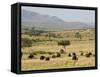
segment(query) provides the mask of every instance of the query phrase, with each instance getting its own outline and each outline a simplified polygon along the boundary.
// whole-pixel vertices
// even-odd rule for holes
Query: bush
[[[82,39],[82,34],[81,36],[80,32],[76,32],[75,35],[76,38]]]
[[[21,45],[23,47],[31,47],[32,45],[32,40],[31,40],[28,38],[22,38],[21,42],[22,40]]]
[[[48,52],[44,51],[40,50],[42,51],[34,51],[33,54],[47,54],[51,55],[55,53],[53,52]]]
[[[46,52],[50,55],[54,54],[54,52]]]
[[[47,52],[45,51],[36,51],[33,53],[42,54],[47,54]]]

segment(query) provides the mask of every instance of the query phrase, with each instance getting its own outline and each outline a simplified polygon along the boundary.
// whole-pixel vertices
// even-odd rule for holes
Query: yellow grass
[[[73,63],[75,62],[70,59],[72,58],[65,57],[64,58],[50,59],[50,61],[48,61],[42,60],[44,61],[37,59],[36,60],[34,59],[26,60],[22,60],[22,69],[23,71],[28,70],[37,70],[50,69],[54,69],[65,68],[69,68],[82,67],[88,67],[95,66],[94,57],[90,58],[83,57],[79,58],[79,59],[76,63],[76,64]]]
[[[95,55],[95,42],[94,37],[95,35],[92,36],[92,33],[94,32],[89,32],[92,30],[81,30],[81,33],[84,37],[83,38],[80,42],[80,40],[76,38],[74,38],[74,33],[80,30],[74,30],[76,31],[70,30],[68,31],[58,32],[54,32],[54,33],[59,34],[64,37],[62,38],[50,38],[54,41],[42,41],[35,44],[34,42],[32,46],[33,47],[28,47],[22,48],[23,55],[21,61],[21,66],[22,68],[20,69],[24,71],[29,70],[39,70],[52,69],[67,68],[83,67],[90,67],[95,66],[95,58],[96,57],[92,56],[88,58],[85,56],[80,56],[80,52],[78,51],[83,51],[84,53],[91,52]],[[38,58],[34,59],[29,59],[28,57],[30,53],[38,51],[51,52],[59,52],[61,48],[62,50],[63,48],[63,46],[59,46],[57,45],[57,41],[59,41],[60,40],[70,40],[71,44],[68,46],[66,46],[66,51],[67,53],[62,55],[60,58],[51,58],[51,55],[45,54],[39,54],[35,56]],[[35,36],[29,37],[29,35],[22,35],[22,38],[26,38],[27,36],[27,38],[36,40],[37,39],[44,40],[48,40],[48,37],[42,36]],[[70,52],[75,52],[78,56],[78,61],[74,61],[70,58],[72,57],[68,57],[68,53],[72,53]],[[50,60],[49,61],[41,60],[39,59],[41,55],[44,55],[50,57]],[[91,38],[94,40],[89,40]],[[91,33],[89,36],[88,33]],[[86,38],[85,36],[86,34],[87,36]],[[68,38],[66,37],[69,36]]]

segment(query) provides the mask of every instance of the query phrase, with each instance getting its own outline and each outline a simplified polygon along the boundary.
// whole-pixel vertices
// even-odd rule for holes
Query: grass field
[[[21,65],[22,68],[21,69],[22,71],[31,70],[35,70],[52,69],[67,68],[84,67],[90,67],[95,66],[95,34],[94,29],[88,29],[84,30],[68,30],[60,32],[53,32],[51,33],[55,36],[54,37],[50,36],[48,38],[47,34],[49,33],[44,33],[39,36],[33,36],[35,35],[30,36],[27,34],[22,34],[22,40],[23,38],[27,38],[31,40],[32,40],[32,46],[30,47],[22,47],[22,50],[21,48],[23,55],[22,54]],[[60,40],[68,40],[70,41],[70,45],[67,45],[65,50],[64,47],[62,45],[58,45],[58,41],[62,41]],[[75,53],[77,58],[78,58],[77,60],[73,60],[72,57],[72,55],[70,56],[68,55],[73,53],[74,53]],[[40,60],[41,55],[42,56],[49,57],[49,60],[46,61],[46,59],[42,60]],[[80,32],[81,36],[81,38],[75,37],[75,33],[77,32]],[[55,58],[52,58],[52,56],[57,54],[58,53],[60,53],[60,54],[60,56]],[[60,52],[61,49],[63,49],[65,53],[61,53]],[[87,57],[86,55],[87,53],[91,53],[91,55]],[[33,57],[29,58],[30,53],[31,55],[32,53]],[[80,54],[83,53],[83,55]]]

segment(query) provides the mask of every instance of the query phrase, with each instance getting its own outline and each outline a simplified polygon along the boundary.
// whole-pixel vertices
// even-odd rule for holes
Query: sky
[[[37,7],[33,7],[29,6],[31,7],[27,6],[22,6],[22,9],[34,12],[38,13],[42,15],[56,16],[63,20],[67,22],[80,22],[94,24],[95,22],[95,11],[93,10],[85,10],[75,9],[71,9],[57,8],[51,8]]]

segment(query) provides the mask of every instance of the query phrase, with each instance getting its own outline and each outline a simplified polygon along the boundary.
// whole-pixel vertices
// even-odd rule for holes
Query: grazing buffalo
[[[60,57],[61,57],[61,55],[58,51],[56,54],[58,55],[55,56]]]
[[[71,57],[71,53],[69,53],[68,56]]]
[[[45,56],[40,56],[40,60],[44,60],[45,58]]]
[[[57,56],[56,55],[52,55],[52,58],[56,58]]]
[[[72,60],[78,60],[78,58],[75,52],[73,53],[72,54]]]
[[[90,58],[92,54],[93,53],[89,52],[86,54],[84,55],[89,58],[89,56]]]
[[[80,51],[80,56],[83,56],[84,54],[84,52],[82,51]]]
[[[27,57],[30,59],[34,58],[34,56],[35,55],[31,54]]]
[[[51,59],[48,57],[46,57],[45,60],[48,61]]]

